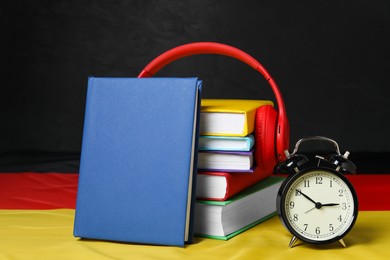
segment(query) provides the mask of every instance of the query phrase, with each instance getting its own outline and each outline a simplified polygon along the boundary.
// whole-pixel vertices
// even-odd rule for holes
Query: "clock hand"
[[[317,207],[314,207],[310,209],[305,212],[305,214],[311,211]]]
[[[300,193],[307,199],[315,204],[315,208],[320,209],[323,205],[322,203],[318,202],[316,202],[308,196],[302,192],[301,191],[301,190],[296,189],[296,191]]]
[[[322,206],[336,206],[340,204],[338,203],[329,203],[325,204],[322,204]]]
[[[316,204],[318,203],[316,202],[308,196],[302,192],[300,191],[302,190],[296,189],[296,191],[300,193],[302,195],[307,199],[313,203]]]
[[[316,208],[319,209],[324,206],[336,206],[340,204],[336,203],[331,203],[321,204],[319,201],[314,207],[306,211],[305,214],[311,211]]]

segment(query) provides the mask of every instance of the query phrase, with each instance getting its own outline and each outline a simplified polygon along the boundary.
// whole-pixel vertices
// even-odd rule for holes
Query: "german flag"
[[[269,256],[286,259],[292,256],[287,246],[290,236],[276,216],[228,241],[222,241],[197,237],[194,243],[182,248],[163,246],[154,246],[81,239],[73,237],[73,230],[78,178],[78,173],[43,173],[25,172],[23,173],[0,173],[0,259],[192,259],[247,258],[265,258]],[[355,188],[359,199],[359,213],[358,220],[353,229],[347,236],[345,240],[347,247],[345,251],[335,250],[323,251],[324,257],[328,259],[333,256],[338,257],[344,252],[349,255],[368,255],[375,260],[385,255],[389,256],[388,249],[390,245],[390,199],[390,174],[358,174],[348,176]],[[302,245],[295,251],[294,257],[304,256],[313,251],[313,247]],[[330,249],[338,245],[329,245]]]

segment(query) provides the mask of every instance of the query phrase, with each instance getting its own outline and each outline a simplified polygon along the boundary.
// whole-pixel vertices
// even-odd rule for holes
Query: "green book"
[[[195,226],[194,231],[197,236],[223,240],[227,240],[264,221],[276,214],[276,199],[279,188],[284,178],[276,176],[270,176],[239,193],[225,201],[196,200],[195,213]]]

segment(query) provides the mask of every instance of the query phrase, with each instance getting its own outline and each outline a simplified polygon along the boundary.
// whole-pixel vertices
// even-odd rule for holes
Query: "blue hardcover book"
[[[74,236],[84,238],[150,244],[184,246],[185,242],[191,242],[193,223],[193,209],[195,201],[195,186],[197,156],[198,124],[200,109],[200,99],[201,81],[196,78],[104,78],[90,77],[88,83],[87,99],[85,117],[74,228]]]

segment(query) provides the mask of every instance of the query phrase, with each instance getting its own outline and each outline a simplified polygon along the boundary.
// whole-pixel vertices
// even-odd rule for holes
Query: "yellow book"
[[[246,136],[254,131],[256,109],[261,106],[266,105],[273,105],[273,101],[261,100],[226,99],[202,99],[201,104],[200,131],[200,135],[229,136]]]

